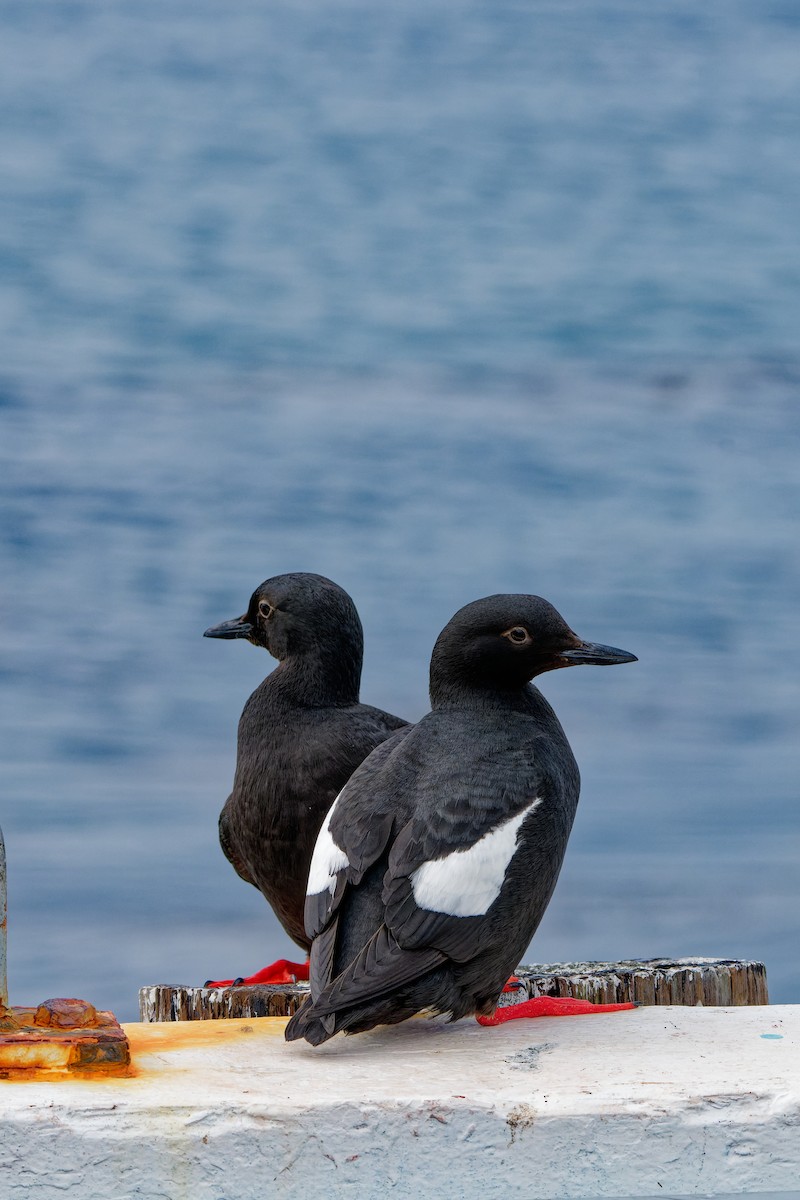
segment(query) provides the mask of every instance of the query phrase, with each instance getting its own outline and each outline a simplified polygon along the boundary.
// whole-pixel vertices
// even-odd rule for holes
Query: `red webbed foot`
[[[548,1016],[552,1017],[597,1014],[634,1009],[639,1006],[634,1002],[600,1004],[577,998],[540,996],[518,1004],[507,1005],[497,1009],[491,1016],[476,1016],[478,1023],[484,1026],[496,1026],[511,1020]]]
[[[290,984],[309,979],[309,962],[297,963],[284,959],[280,959],[248,977],[238,977],[234,979],[222,980],[207,980],[203,986],[208,987],[250,986],[262,984]]]

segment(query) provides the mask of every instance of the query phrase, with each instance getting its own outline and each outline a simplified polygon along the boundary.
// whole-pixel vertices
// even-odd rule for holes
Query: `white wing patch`
[[[542,802],[538,796],[530,805],[489,832],[472,845],[462,850],[453,851],[444,858],[427,861],[414,871],[410,877],[415,901],[423,909],[458,917],[483,915],[497,898],[501,890],[507,868],[516,850],[518,832],[523,822]]]
[[[312,856],[307,887],[307,895],[317,895],[327,889],[333,894],[338,873],[350,863],[345,852],[336,845],[330,831],[330,825],[339,797],[338,795],[325,820],[318,836]]]

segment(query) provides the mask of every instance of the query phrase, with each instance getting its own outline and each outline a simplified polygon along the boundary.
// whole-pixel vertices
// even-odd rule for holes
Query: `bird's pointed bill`
[[[253,631],[253,627],[244,614],[244,616],[215,625],[204,631],[203,637],[226,639],[249,638]]]
[[[558,656],[559,663],[564,666],[579,665],[612,665],[638,661],[636,656],[621,649],[597,643],[582,642],[577,646],[560,652]]]

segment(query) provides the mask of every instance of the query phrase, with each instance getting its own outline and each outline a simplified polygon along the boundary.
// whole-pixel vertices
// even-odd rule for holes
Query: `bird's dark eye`
[[[523,627],[513,627],[504,635],[513,643],[519,645],[525,644],[531,640],[528,631]]]
[[[272,614],[274,610],[272,606],[265,600],[261,600],[258,606],[258,610],[260,615],[265,618],[269,618]]]

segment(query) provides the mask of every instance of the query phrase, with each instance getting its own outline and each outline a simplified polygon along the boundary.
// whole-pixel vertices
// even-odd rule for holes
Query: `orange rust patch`
[[[130,1062],[123,1067],[93,1066],[91,1070],[83,1070],[76,1066],[66,1069],[55,1062],[50,1070],[43,1060],[36,1069],[5,1071],[0,1066],[0,1088],[3,1080],[19,1082],[37,1082],[63,1080],[106,1086],[111,1083],[122,1088],[151,1076],[163,1074],[163,1068],[154,1069],[146,1064],[147,1055],[178,1054],[178,1060],[173,1064],[180,1069],[179,1052],[183,1049],[236,1044],[251,1038],[282,1037],[288,1018],[268,1018],[229,1020],[152,1023],[134,1023],[124,1026],[121,1031],[130,1047]],[[39,1035],[48,1035],[50,1030],[41,1030]]]
[[[124,1026],[134,1058],[142,1054],[167,1052],[183,1048],[239,1042],[255,1035],[282,1037],[288,1018],[284,1017],[264,1017],[240,1019],[222,1019],[211,1021],[197,1021],[129,1024]]]

